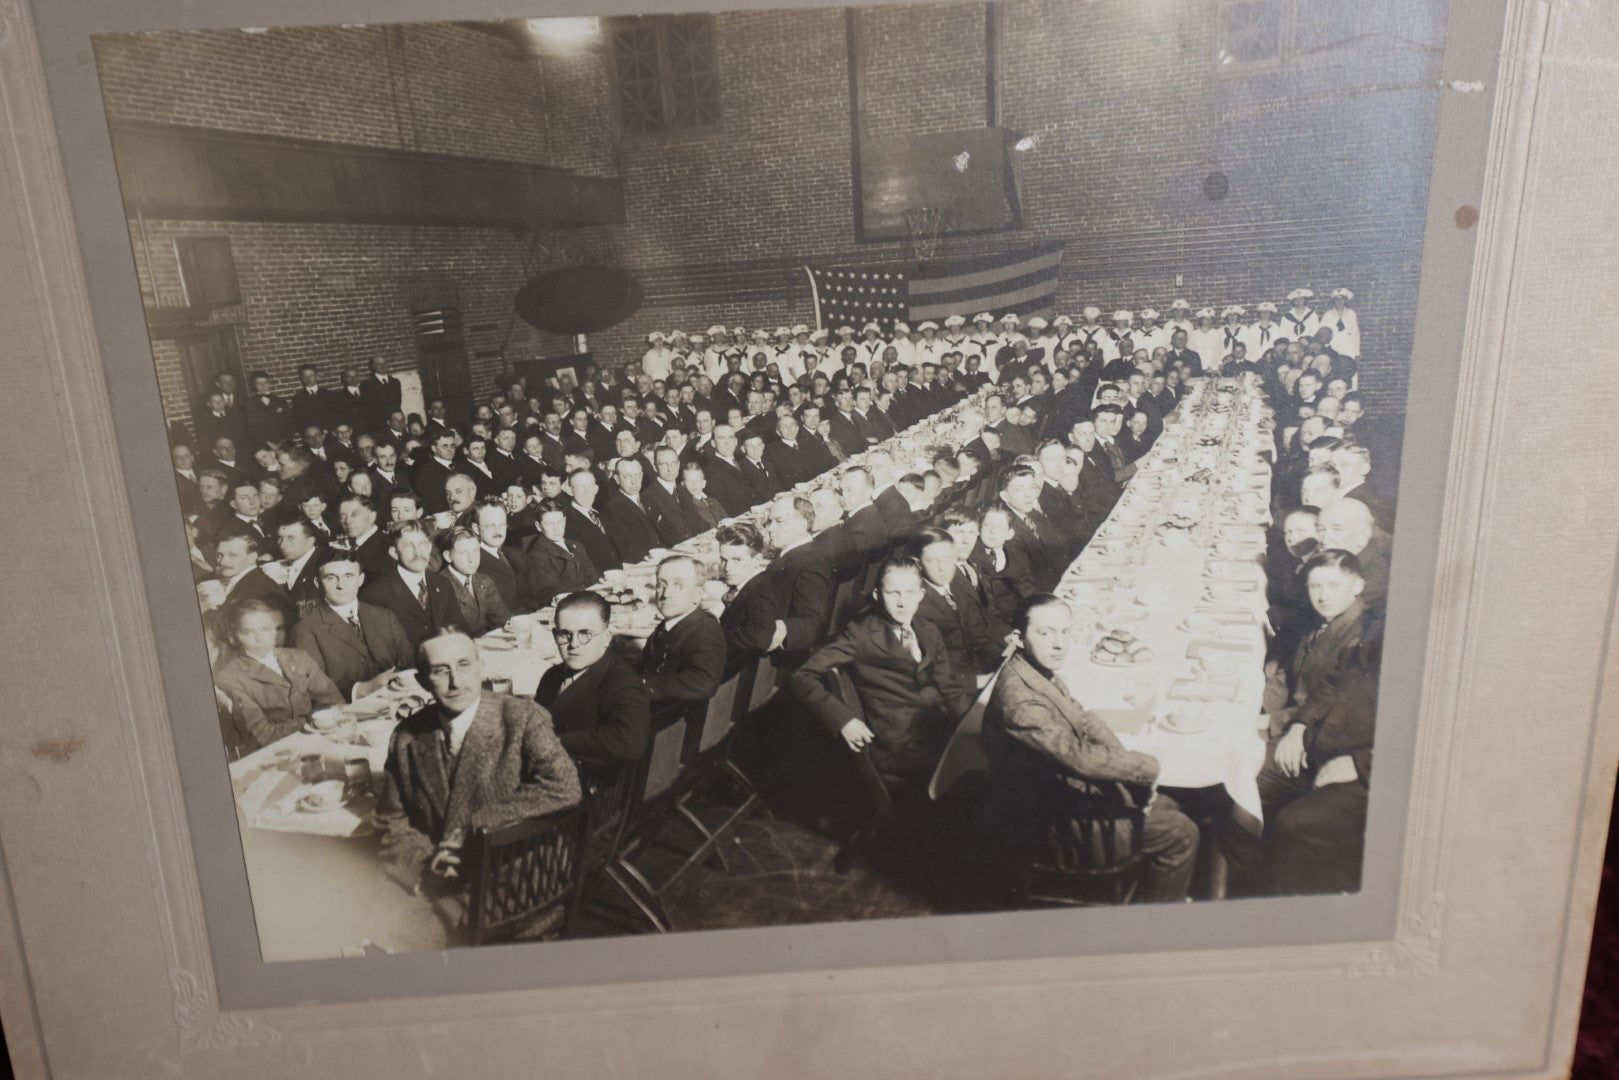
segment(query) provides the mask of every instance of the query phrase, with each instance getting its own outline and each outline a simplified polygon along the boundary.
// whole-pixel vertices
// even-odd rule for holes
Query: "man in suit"
[[[452,585],[442,574],[429,570],[429,562],[433,553],[432,541],[426,530],[418,522],[404,522],[389,526],[390,551],[396,564],[392,572],[386,572],[366,583],[360,594],[365,602],[389,611],[394,615],[403,629],[408,643],[412,649],[435,631],[449,627],[464,627],[459,606]]]
[[[845,469],[838,477],[837,488],[845,515],[840,537],[844,563],[837,568],[840,578],[846,578],[879,560],[894,537],[885,518],[873,501],[873,481],[870,473],[865,467],[858,466]]]
[[[360,384],[363,430],[375,432],[384,429],[390,415],[402,409],[402,387],[399,380],[388,374],[386,357],[375,355],[370,360],[370,376]]]
[[[654,547],[668,547],[675,542],[676,531],[640,498],[644,472],[638,458],[622,458],[615,461],[613,478],[615,487],[601,502],[600,516],[607,532],[625,564],[643,561]]]
[[[939,631],[954,668],[964,678],[976,676],[979,687],[988,682],[988,675],[1001,660],[1001,646],[992,636],[982,603],[972,582],[958,564],[957,544],[951,533],[930,526],[920,531],[914,544],[916,557],[922,568],[924,577],[923,596],[917,611],[916,620],[930,623]]]
[[[770,574],[764,534],[753,523],[744,521],[720,527],[716,535],[721,572],[727,587],[719,620],[726,640],[727,678],[767,654],[781,648],[787,636],[784,605]]]
[[[642,758],[651,736],[649,694],[638,673],[611,649],[610,604],[598,594],[583,590],[565,595],[557,604],[553,634],[561,660],[542,676],[534,699],[551,714],[564,747],[577,762],[593,769],[626,767]]]
[[[231,701],[231,722],[226,741],[234,748],[246,752],[263,747],[298,730],[317,708],[341,705],[344,697],[320,669],[313,658],[298,649],[276,647],[283,624],[283,613],[274,603],[256,598],[246,598],[231,604],[228,637],[236,651],[221,660],[214,670],[215,684]]]
[[[389,506],[394,492],[408,486],[407,478],[400,468],[398,447],[391,441],[384,440],[376,443],[371,464],[368,471],[372,479],[372,499],[377,508]]]
[[[339,542],[355,555],[370,581],[374,582],[391,570],[394,564],[390,553],[391,544],[388,536],[380,526],[375,502],[366,495],[348,494],[338,505],[339,524],[344,538]]]
[[[263,599],[274,604],[283,615],[290,616],[291,606],[284,588],[268,576],[257,564],[261,549],[258,538],[250,533],[243,532],[225,536],[219,540],[214,558],[215,576],[198,587],[198,595],[205,615],[227,607],[231,603],[249,598]],[[229,644],[228,629],[218,614],[208,620],[210,630],[218,643]]]
[[[642,503],[662,521],[666,535],[672,543],[678,543],[705,530],[693,522],[682,505],[680,479],[681,462],[679,452],[670,446],[658,446],[653,454],[654,473],[643,485],[640,492]]]
[[[458,896],[465,887],[459,856],[468,828],[495,827],[576,805],[582,796],[579,777],[544,711],[532,702],[482,690],[482,664],[476,644],[461,631],[445,631],[422,641],[415,658],[420,678],[432,692],[435,701],[400,722],[391,739],[375,818],[389,875],[405,887],[432,896]],[[461,913],[457,903],[445,911],[453,922]]]
[[[749,487],[750,506],[765,503],[785,487],[770,469],[764,458],[765,442],[763,436],[750,430],[742,441],[743,454],[738,460],[738,466]]]
[[[968,561],[977,573],[979,594],[983,599],[987,616],[993,621],[1010,626],[1022,601],[1038,593],[1027,558],[1019,547],[1013,545],[1012,510],[998,502],[981,511],[978,520],[978,539]]]
[[[476,637],[502,627],[511,619],[511,613],[495,584],[480,568],[484,550],[477,535],[470,529],[456,526],[444,531],[434,541],[442,556],[445,575],[451,583],[462,616],[463,626]]]
[[[1002,668],[986,708],[983,724],[984,746],[1003,797],[1013,806],[1034,796],[1050,774],[1091,782],[1119,782],[1151,789],[1156,784],[1160,763],[1149,754],[1127,750],[1108,726],[1074,698],[1058,673],[1074,638],[1074,616],[1066,603],[1048,595],[1031,603],[1015,628],[1018,649]],[[1199,840],[1198,826],[1183,814],[1171,798],[1161,792],[1149,800],[1140,844],[1146,861],[1139,897],[1148,903],[1184,900],[1193,873]]]
[[[524,551],[529,563],[531,587],[530,598],[537,608],[549,604],[556,596],[586,588],[598,580],[598,572],[585,549],[567,536],[571,521],[571,512],[558,501],[546,500],[540,504],[538,521],[539,533],[526,544]]]
[[[293,637],[294,646],[316,657],[324,672],[352,701],[371,693],[387,684],[400,668],[411,664],[411,648],[402,626],[392,612],[357,599],[365,575],[351,552],[328,551],[316,565],[322,601],[298,622]]]
[[[776,420],[776,440],[765,447],[763,457],[764,463],[779,484],[785,489],[814,478],[821,470],[814,468],[809,447],[800,443],[800,426],[794,415],[786,414]]]
[[[735,430],[728,425],[718,425],[713,432],[713,448],[703,461],[708,493],[720,502],[731,516],[742,514],[754,505],[753,491],[736,458],[738,439]]]
[[[846,457],[864,452],[871,444],[854,415],[855,394],[845,386],[834,395],[834,409],[826,418],[830,424],[830,437],[843,451]]]
[[[638,668],[654,708],[706,701],[713,696],[726,675],[726,646],[724,632],[716,616],[698,606],[702,598],[701,577],[696,562],[688,556],[674,555],[661,560],[656,570],[655,601],[661,620],[646,643]]]
[[[285,569],[285,589],[288,602],[295,614],[286,626],[289,637],[297,619],[313,610],[322,597],[318,577],[318,566],[325,552],[322,543],[313,527],[302,519],[281,524],[277,530],[277,546],[281,564]]]
[[[318,370],[310,364],[299,368],[300,387],[286,402],[287,416],[291,430],[300,432],[313,425],[326,426],[330,421],[333,393],[320,388]]]
[[[210,532],[216,541],[227,536],[247,533],[254,536],[260,551],[267,552],[272,548],[272,534],[261,519],[261,501],[258,484],[249,478],[237,477],[230,486],[228,500],[216,512],[217,516],[210,526]]]
[[[833,567],[819,546],[813,543],[812,527],[815,519],[815,506],[806,496],[785,493],[770,504],[767,520],[767,537],[778,554],[768,570],[775,592],[780,599],[786,631],[779,648],[789,657],[785,666],[790,666],[820,642],[828,628],[837,582]]]
[[[869,751],[873,765],[886,780],[916,791],[924,786],[958,720],[972,704],[974,688],[954,670],[941,637],[932,625],[915,619],[924,588],[922,569],[913,559],[896,555],[883,564],[878,575],[879,608],[854,621],[792,673],[790,684],[797,697],[854,752]],[[858,699],[844,702],[827,687],[826,676],[836,667],[845,671]]]
[[[1136,468],[1117,441],[1123,425],[1123,409],[1115,404],[1107,403],[1098,405],[1094,411],[1093,420],[1099,452],[1104,459],[1113,482],[1122,489],[1134,475]]]
[[[707,475],[701,462],[687,461],[681,465],[681,488],[678,496],[680,506],[687,520],[698,533],[718,528],[729,513],[725,506],[707,493]]]
[[[413,471],[411,487],[421,496],[424,511],[429,515],[438,513],[449,507],[444,483],[456,472],[456,442],[454,432],[442,427],[431,439],[430,452]]]
[[[1376,526],[1371,509],[1364,503],[1352,498],[1339,498],[1320,510],[1318,520],[1322,550],[1342,550],[1355,556],[1364,586],[1359,598],[1367,608],[1381,609],[1386,605],[1389,581],[1392,538]]]
[[[567,483],[572,503],[567,512],[567,541],[582,549],[598,572],[622,568],[624,561],[615,542],[608,535],[605,524],[596,507],[599,489],[595,474],[590,469],[579,469],[571,474]]]
[[[521,548],[509,543],[509,517],[503,504],[495,498],[479,501],[470,517],[470,529],[479,541],[481,552],[478,572],[487,577],[495,587],[504,606],[512,613],[531,612],[542,605],[535,598],[536,587],[531,566],[526,554]]]
[[[255,449],[267,443],[279,443],[286,438],[287,428],[286,406],[284,401],[271,392],[272,382],[267,372],[255,370],[250,379],[252,392],[242,404],[242,412],[248,448]]]
[[[1050,591],[1068,565],[1063,557],[1063,541],[1059,528],[1039,509],[1040,481],[1028,467],[1018,467],[1008,471],[1002,482],[1000,502],[1008,510],[1013,536],[1006,546],[1020,552],[1027,561],[1035,588],[1040,591]]]

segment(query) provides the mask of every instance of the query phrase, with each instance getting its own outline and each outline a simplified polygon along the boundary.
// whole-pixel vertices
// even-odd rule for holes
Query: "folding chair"
[[[580,860],[588,814],[582,805],[495,828],[475,828],[470,831],[465,856],[470,869],[469,928],[474,945],[522,936],[565,936],[577,910],[583,879]]]

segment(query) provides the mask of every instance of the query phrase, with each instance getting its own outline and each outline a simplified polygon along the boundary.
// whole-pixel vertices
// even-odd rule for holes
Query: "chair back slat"
[[[472,872],[469,894],[470,931],[475,945],[513,935],[526,925],[548,929],[568,921],[576,902],[581,875],[580,856],[587,813],[582,805],[491,829],[475,828],[469,836],[466,861]]]
[[[709,702],[702,725],[698,748],[700,752],[707,752],[727,737],[735,726],[739,686],[747,670],[724,681]]]
[[[777,691],[778,671],[769,656],[762,656],[758,660],[752,685],[748,700],[748,711],[751,712],[759,708],[773,697]]]
[[[687,735],[687,721],[683,713],[663,725],[657,727],[652,738],[649,761],[641,797],[643,802],[654,799],[672,786],[682,767],[683,748]]]

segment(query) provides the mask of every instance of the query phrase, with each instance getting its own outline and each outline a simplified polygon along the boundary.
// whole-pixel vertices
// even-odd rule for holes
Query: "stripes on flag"
[[[940,320],[954,313],[969,317],[984,310],[999,317],[1012,311],[1025,319],[1037,315],[1050,318],[1053,313],[1063,250],[1061,242],[999,255],[925,263],[909,283],[911,320]]]
[[[818,324],[831,331],[848,324],[859,331],[866,322],[877,321],[884,337],[890,336],[894,321],[939,321],[954,313],[968,318],[985,310],[998,317],[1014,312],[1024,319],[1038,315],[1052,318],[1063,250],[1061,241],[1008,253],[931,261],[906,269],[897,267],[831,268],[806,267],[814,288]]]

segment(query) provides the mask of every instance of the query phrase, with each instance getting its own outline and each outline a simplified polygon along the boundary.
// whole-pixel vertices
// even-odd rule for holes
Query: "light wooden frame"
[[[60,149],[33,17],[17,0],[0,0],[0,207],[0,306],[6,328],[4,412],[13,452],[4,470],[7,724],[0,816],[4,877],[0,1012],[20,1075],[72,1077],[362,1075],[732,1076],[1547,1077],[1563,1075],[1572,1042],[1619,739],[1619,703],[1604,677],[1614,657],[1619,430],[1608,418],[1619,394],[1616,143],[1608,132],[1619,75],[1619,8],[1580,0],[1508,0],[1499,66],[1466,52],[1446,64],[1446,99],[1489,106],[1490,146],[1476,234],[1459,227],[1453,205],[1431,205],[1426,261],[1477,257],[1470,283],[1453,296],[1424,286],[1424,319],[1449,305],[1468,311],[1458,381],[1424,377],[1420,358],[1411,383],[1414,414],[1428,395],[1457,399],[1441,506],[1402,501],[1402,530],[1434,525],[1436,576],[1397,595],[1393,621],[1429,614],[1405,842],[1388,932],[1377,940],[1232,949],[1180,945],[1165,952],[864,967],[806,962],[788,973],[458,993],[337,1004],[221,1009],[214,973],[227,960],[206,931],[186,810],[208,794],[181,789],[162,673],[110,399],[130,390],[104,369]],[[338,22],[329,6],[298,0],[277,22]],[[383,4],[345,3],[342,21],[389,21]],[[1470,0],[1452,0],[1452,27],[1469,16]]]

